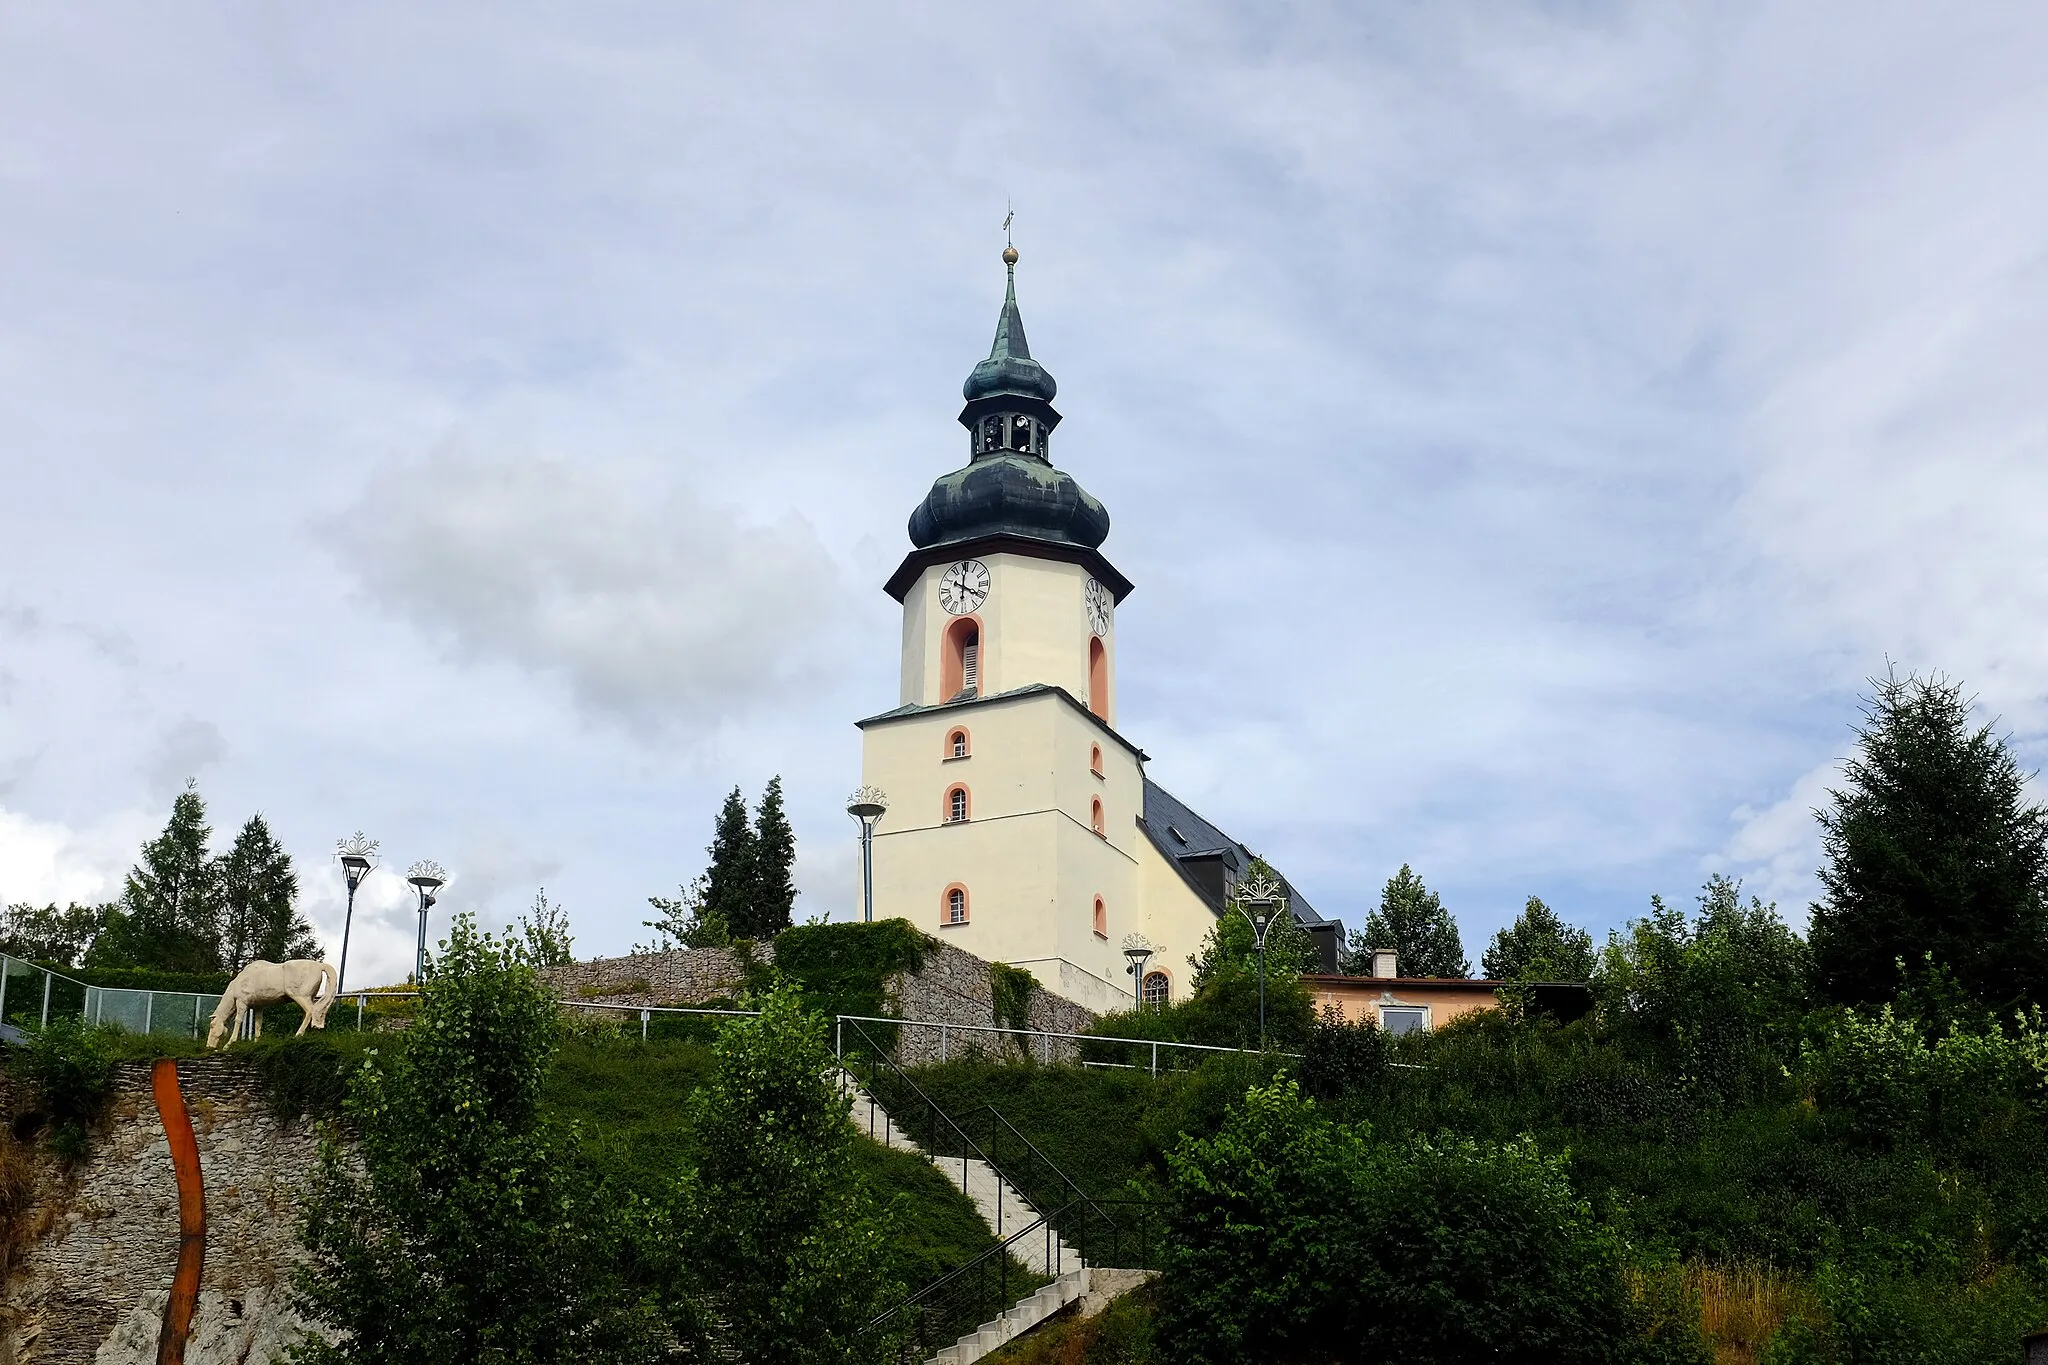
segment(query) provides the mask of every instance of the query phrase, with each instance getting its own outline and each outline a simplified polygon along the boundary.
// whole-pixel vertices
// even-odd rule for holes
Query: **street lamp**
[[[358,831],[352,835],[338,842],[336,856],[344,872],[347,896],[343,941],[335,991],[339,996],[345,983],[349,940],[352,923],[353,900],[358,887],[374,867],[379,843]]]
[[[863,921],[871,922],[873,918],[872,856],[873,828],[887,809],[886,795],[879,787],[864,785],[848,798],[847,811],[861,825],[863,880]]]
[[[1232,900],[1255,930],[1258,957],[1259,1011],[1261,1051],[1266,1048],[1266,1005],[1264,956],[1267,934],[1286,907],[1283,885],[1255,869],[1252,873],[1238,882]]]
[[[408,869],[407,881],[415,888],[418,895],[419,922],[414,979],[416,988],[423,989],[427,915],[428,911],[436,902],[435,892],[444,885],[446,880],[445,869],[430,860],[419,860]]]
[[[1142,936],[1134,935],[1126,940],[1123,953],[1129,961],[1128,971],[1134,979],[1134,1004],[1142,1009],[1143,966],[1155,950]]]

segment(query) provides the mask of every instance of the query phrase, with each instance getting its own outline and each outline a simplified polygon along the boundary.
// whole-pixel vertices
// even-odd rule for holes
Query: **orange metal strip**
[[[153,1094],[165,1131],[178,1184],[180,1236],[178,1259],[171,1293],[165,1307],[156,1356],[157,1365],[182,1365],[200,1288],[205,1249],[206,1229],[203,1184],[195,1133],[180,1088],[174,1059],[162,1058],[155,1061],[152,1078]]]

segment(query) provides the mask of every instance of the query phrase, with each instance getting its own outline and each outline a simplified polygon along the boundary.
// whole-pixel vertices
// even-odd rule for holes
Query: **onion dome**
[[[1007,288],[991,353],[973,369],[962,390],[967,401],[958,419],[970,432],[970,464],[940,478],[909,519],[909,536],[918,549],[1004,534],[1065,546],[1094,550],[1108,537],[1109,518],[1104,506],[1049,461],[1049,437],[1062,418],[1050,403],[1057,389],[1052,376],[1030,355],[1015,293],[1016,250],[1006,247]]]

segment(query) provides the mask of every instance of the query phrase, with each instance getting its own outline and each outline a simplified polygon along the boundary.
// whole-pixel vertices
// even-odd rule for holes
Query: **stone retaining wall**
[[[636,1006],[689,1005],[737,996],[745,982],[745,964],[739,952],[728,948],[670,950],[576,963],[545,970],[544,977],[565,1001]],[[767,965],[775,960],[771,942],[753,945],[754,960]]]
[[[917,972],[896,974],[887,981],[892,1013],[902,1017],[944,1025],[997,1026],[990,963],[940,941]],[[916,1065],[970,1052],[1017,1055],[1028,1045],[1032,1056],[1051,1061],[1072,1061],[1079,1052],[1075,1044],[1064,1040],[1034,1040],[977,1032],[951,1032],[936,1028],[902,1027],[897,1059],[904,1065]],[[1095,1012],[1040,988],[1032,992],[1027,1022],[1032,1029],[1079,1033],[1096,1019]]]
[[[26,1218],[33,1239],[9,1270],[0,1303],[0,1361],[21,1365],[147,1365],[155,1360],[158,1323],[174,1272],[179,1238],[177,1181],[144,1062],[118,1066],[110,1118],[82,1166],[66,1171],[48,1157],[37,1157],[37,1192]],[[306,1327],[287,1306],[301,1191],[317,1160],[318,1142],[310,1121],[276,1122],[255,1072],[229,1058],[181,1059],[180,1082],[194,1124],[205,1181],[208,1231],[201,1299],[186,1358],[189,1365],[269,1365]]]

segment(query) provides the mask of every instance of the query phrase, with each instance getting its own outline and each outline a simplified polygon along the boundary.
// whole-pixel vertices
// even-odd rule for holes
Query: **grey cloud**
[[[228,755],[229,747],[220,729],[213,722],[188,717],[171,724],[160,733],[156,747],[143,769],[150,794],[160,804],[167,805],[186,782]]]
[[[843,594],[838,570],[810,525],[792,513],[764,525],[645,471],[525,456],[478,457],[446,449],[416,463],[382,470],[358,505],[328,526],[328,539],[373,601],[476,659],[501,660],[562,679],[585,708],[642,724],[701,731],[769,702],[830,671],[834,614]]]

